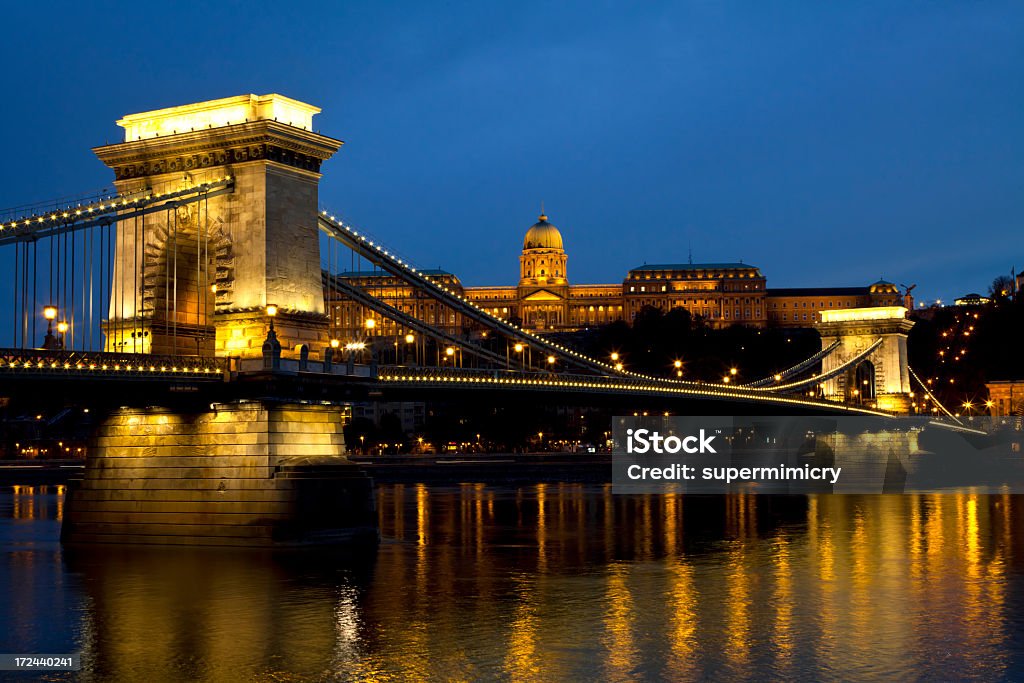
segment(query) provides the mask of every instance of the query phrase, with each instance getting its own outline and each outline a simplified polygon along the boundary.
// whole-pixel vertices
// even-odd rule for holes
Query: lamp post
[[[265,311],[269,319],[269,327],[267,336],[262,347],[264,362],[264,369],[276,370],[280,369],[281,351],[281,345],[277,337],[274,324],[274,319],[278,312],[278,306],[271,304],[267,304]]]
[[[524,352],[525,348],[524,344],[517,342],[513,347],[516,353],[519,354],[520,360],[521,370],[525,371],[525,357]]]
[[[406,363],[409,364],[411,358],[413,364],[417,363],[415,342],[416,338],[414,334],[410,332],[405,335],[405,342],[407,346],[406,351]],[[410,346],[413,353],[410,355]]]
[[[330,338],[328,347],[324,350],[324,372],[331,372],[334,360],[334,357],[340,346],[340,341],[336,338]]]
[[[53,334],[53,322],[56,318],[58,313],[57,307],[53,305],[48,305],[43,307],[43,315],[47,322],[47,331],[44,338],[43,349],[48,350],[56,350],[59,346],[56,338]]]
[[[58,336],[57,339],[57,346],[60,350],[65,348],[65,336],[69,328],[68,322],[64,321],[60,321],[57,325]]]

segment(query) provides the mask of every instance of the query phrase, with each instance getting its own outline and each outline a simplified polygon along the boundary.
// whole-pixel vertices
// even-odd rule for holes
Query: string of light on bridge
[[[432,384],[492,385],[513,388],[548,387],[566,389],[613,391],[624,391],[632,393],[664,394],[737,400],[776,404],[780,403],[811,407],[822,407],[867,415],[892,416],[884,411],[832,402],[774,395],[753,391],[727,390],[716,385],[700,387],[664,386],[657,382],[653,385],[621,383],[611,378],[603,380],[596,378],[553,379],[533,377],[501,377],[490,375],[449,374],[431,373],[416,374],[404,369],[392,372],[381,372],[378,377],[383,383]]]
[[[144,192],[142,196],[136,197],[137,192],[118,196],[114,198],[84,205],[68,206],[61,209],[22,217],[6,222],[0,222],[0,231],[50,224],[61,224],[69,219],[74,220],[79,218],[139,207],[154,201],[169,199],[203,190],[212,186],[232,182],[234,177],[229,175],[207,181],[199,185],[171,192],[159,193]]]

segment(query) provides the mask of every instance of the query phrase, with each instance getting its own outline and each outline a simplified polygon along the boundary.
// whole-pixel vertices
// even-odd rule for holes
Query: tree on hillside
[[[1012,279],[1006,275],[1000,275],[993,279],[989,292],[992,298],[996,300],[1004,300],[1013,295],[1014,283]]]

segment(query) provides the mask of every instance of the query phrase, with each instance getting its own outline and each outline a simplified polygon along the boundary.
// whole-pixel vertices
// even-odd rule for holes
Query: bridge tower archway
[[[852,403],[862,403],[898,413],[909,413],[911,391],[907,347],[907,336],[914,323],[907,318],[907,309],[898,306],[821,311],[815,326],[821,336],[822,349],[826,348],[838,341],[840,345],[822,360],[822,373],[826,374],[861,354],[881,338],[881,344],[853,369],[826,380],[821,387],[825,398]]]
[[[183,333],[186,344],[171,343],[177,354],[259,357],[268,326],[267,305],[277,306],[276,331],[284,349],[307,343],[319,353],[328,343],[319,247],[318,194],[321,164],[340,148],[341,142],[312,131],[312,118],[320,109],[277,94],[239,96],[126,116],[117,123],[125,129],[125,141],[93,149],[102,162],[114,170],[117,192],[162,195],[232,177],[233,189],[138,218],[117,222],[109,315],[103,323],[106,350],[143,353],[158,352]],[[154,299],[156,292],[174,288],[167,275],[168,264],[184,261],[196,272],[196,254],[203,230],[219,241],[201,261],[198,276],[184,277],[178,273],[173,309]],[[201,231],[181,230],[182,213],[188,214]],[[147,343],[139,344],[137,336],[140,332]]]

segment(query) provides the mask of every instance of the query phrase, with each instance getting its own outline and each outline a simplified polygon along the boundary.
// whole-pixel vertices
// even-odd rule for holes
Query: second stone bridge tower
[[[313,132],[312,121],[319,108],[279,95],[240,96],[129,115],[117,122],[125,131],[125,142],[94,148],[96,155],[115,172],[115,186],[122,195],[141,193],[167,194],[228,178],[233,179],[233,190],[117,223],[109,315],[103,325],[106,351],[184,355],[260,356],[268,325],[267,306],[277,306],[276,332],[284,350],[303,344],[319,349],[328,341],[321,274],[317,212],[321,164],[339,149],[342,142]]]

